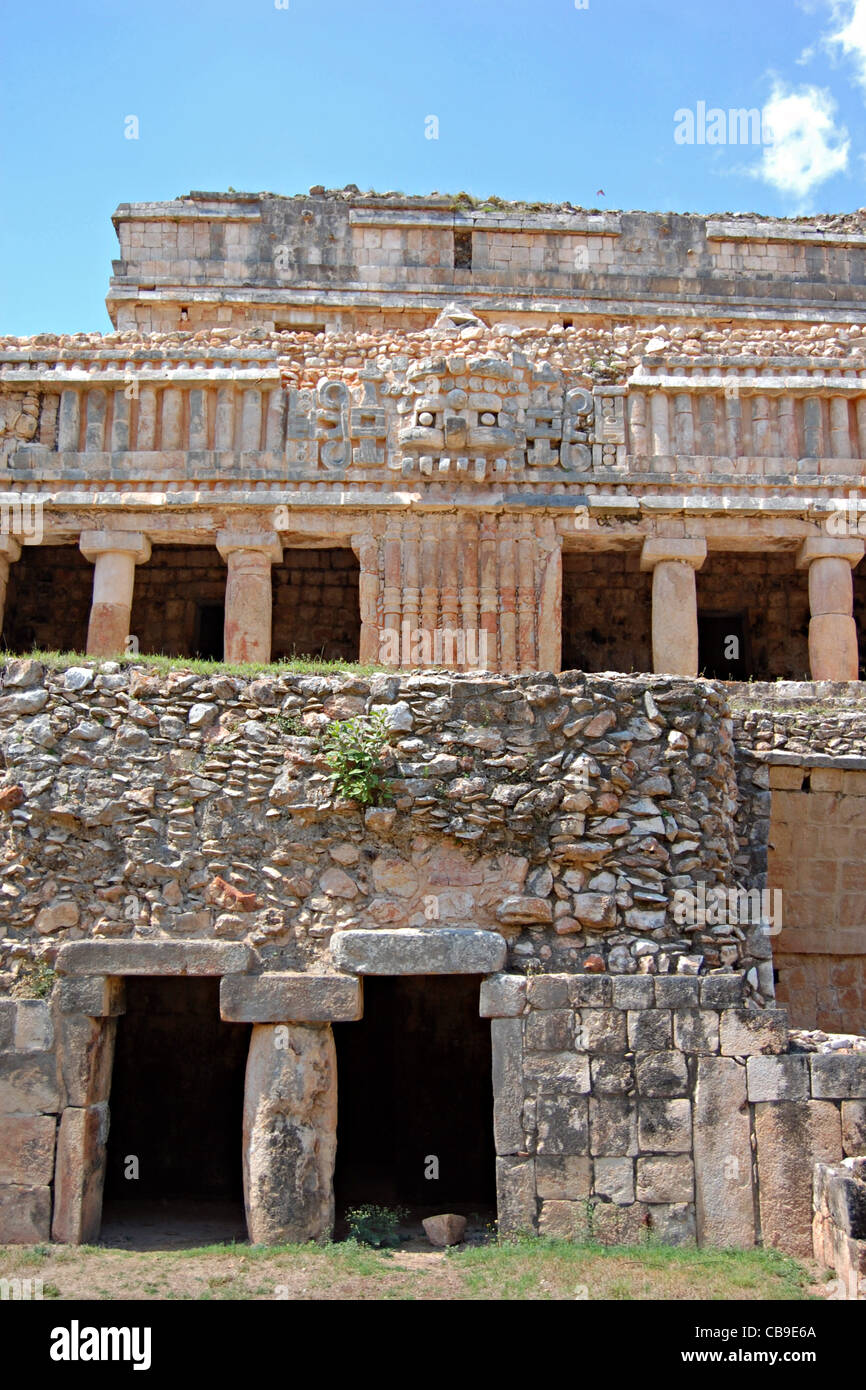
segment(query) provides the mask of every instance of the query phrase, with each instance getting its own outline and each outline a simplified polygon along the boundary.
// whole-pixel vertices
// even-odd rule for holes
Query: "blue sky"
[[[866,206],[866,0],[475,0],[287,0],[148,0],[42,0],[36,8],[4,0],[0,25],[5,57],[0,114],[0,332],[18,334],[110,329],[103,303],[116,241],[109,217],[118,202],[168,199],[196,188],[300,193],[316,183],[419,193],[460,191],[594,207],[706,212],[744,210],[789,215]],[[766,121],[755,143],[738,143],[728,111],[757,107]],[[689,133],[684,111],[692,114],[694,144],[676,141]],[[126,139],[130,115],[138,120],[138,139]],[[705,141],[699,144],[702,101]]]

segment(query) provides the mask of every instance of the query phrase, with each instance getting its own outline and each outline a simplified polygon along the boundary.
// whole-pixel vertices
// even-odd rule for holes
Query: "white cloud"
[[[833,22],[837,27],[831,32],[824,35],[823,41],[831,51],[836,50],[853,61],[856,69],[856,81],[866,88],[866,0],[830,0],[833,13]]]
[[[772,142],[764,147],[760,164],[750,171],[754,177],[762,179],[781,192],[802,202],[823,182],[848,168],[850,144],[847,128],[835,126],[836,104],[827,90],[812,86],[789,89],[783,82],[775,81],[770,98],[764,108],[764,124],[772,134]]]

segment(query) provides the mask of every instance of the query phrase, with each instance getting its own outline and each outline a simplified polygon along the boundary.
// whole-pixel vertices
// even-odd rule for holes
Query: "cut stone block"
[[[814,1054],[809,1057],[811,1072],[812,1095],[817,1098],[838,1099],[866,1099],[866,1054],[845,1055],[831,1054]]]
[[[629,1157],[601,1157],[593,1159],[593,1191],[595,1195],[621,1205],[628,1205],[635,1201],[634,1161]]]
[[[592,1096],[589,1105],[590,1127],[590,1151],[594,1156],[609,1157],[635,1156],[638,1150],[637,1139],[637,1105],[632,1097],[605,1096],[599,1097]]]
[[[852,1100],[843,1100],[841,1109],[843,1151],[846,1156],[857,1156],[866,1154],[866,1101]]]
[[[735,1056],[762,1054],[778,1054],[788,1051],[788,1019],[786,1010],[776,1009],[757,1010],[739,1009],[726,1009],[721,1013],[720,1028],[720,1050],[722,1055]]]
[[[541,975],[528,977],[525,981],[525,999],[533,1010],[551,1010],[568,1007],[569,1003],[568,980],[566,976],[558,975]],[[506,976],[496,978],[510,978]]]
[[[646,1054],[636,1060],[636,1074],[638,1089],[642,1096],[665,1098],[688,1095],[689,1086],[688,1069],[684,1054],[672,1051]]]
[[[648,1228],[657,1239],[668,1245],[685,1245],[694,1242],[696,1238],[696,1220],[694,1203],[655,1204],[645,1209]]]
[[[564,1155],[566,1156],[541,1156],[536,1159],[536,1177],[538,1198],[545,1199],[579,1200],[589,1196],[591,1188],[591,1160],[586,1156]]]
[[[473,929],[447,928],[413,929],[398,930],[348,930],[335,933],[331,940],[332,959],[337,968],[355,974],[388,975],[463,974],[488,974],[501,971],[506,961],[507,949],[505,939],[497,933]]]
[[[54,1041],[54,1032],[50,1006],[46,1000],[18,1000],[14,1033],[14,1048],[20,1052],[25,1051],[42,1052],[52,1048]]]
[[[120,1016],[126,1012],[124,980],[118,977],[96,975],[92,976],[62,976],[59,981],[59,1006],[62,1013],[81,1014],[94,1018]]]
[[[465,1235],[467,1220],[466,1216],[451,1213],[432,1216],[422,1220],[422,1224],[426,1235],[431,1244],[437,1247],[445,1247],[457,1245],[463,1241]]]
[[[58,1054],[67,1105],[80,1108],[98,1104],[109,1099],[116,1032],[116,1019],[92,1017],[84,1014],[60,1014],[58,1022]]]
[[[618,1053],[625,1053],[629,1048],[627,1025],[628,1014],[619,1009],[609,1008],[582,1008],[576,1026],[574,1044],[577,1049],[593,1054]]]
[[[648,976],[618,976],[613,979],[613,1003],[616,1008],[629,1010],[654,1007],[655,999],[654,980]]]
[[[566,1093],[553,1093],[543,1092],[537,1099],[538,1154],[582,1155],[588,1153],[588,1131],[587,1100],[582,1096]]]
[[[62,1115],[58,1134],[55,1173],[55,1191],[52,1239],[57,1242],[75,1244],[96,1242],[100,1230],[109,1120],[107,1104],[83,1108],[66,1108]]]
[[[496,1158],[496,1170],[498,1235],[506,1237],[527,1233],[535,1233],[538,1226],[535,1167],[533,1159],[508,1156]]]
[[[629,1048],[636,1052],[665,1051],[670,1049],[672,1045],[671,1011],[651,1008],[634,1011],[629,1011],[627,1015]]]
[[[485,979],[481,984],[479,1013],[481,1017],[514,1017],[522,1014],[526,1003],[527,982],[525,977],[505,974],[498,974]]]
[[[524,1133],[522,1116],[524,1096],[522,1019],[496,1018],[491,1021],[494,1142],[497,1154],[512,1154],[524,1150]]]
[[[719,1050],[719,1013],[709,1008],[688,1008],[678,1010],[673,1014],[674,1036],[674,1047],[682,1052],[709,1055],[717,1054]]]
[[[94,940],[66,943],[59,951],[56,965],[57,973],[79,975],[210,976],[248,972],[256,959],[253,949],[241,943],[198,940],[188,941],[171,941]]]
[[[588,1223],[586,1205],[585,1201],[575,1201],[554,1199],[541,1201],[538,1222],[538,1236],[554,1239],[581,1241],[587,1238],[588,1230]]]
[[[286,1025],[255,1024],[252,1031],[246,1074],[243,1119],[243,1158],[245,1204],[249,1237],[253,1243],[274,1244],[322,1239],[331,1235],[334,1218],[333,1175],[336,1146],[337,1102],[336,1052],[331,1028],[324,1025]]]
[[[30,1244],[48,1242],[51,1238],[51,1189],[47,1186],[32,1187],[28,1186],[0,1185],[0,1244]]]
[[[637,1160],[636,1194],[639,1201],[653,1203],[691,1203],[694,1198],[694,1167],[691,1157],[684,1154],[642,1157]]]
[[[761,1102],[808,1099],[810,1094],[809,1058],[805,1055],[751,1056],[747,1062],[747,1075],[748,1097],[751,1102]]]
[[[5,1116],[0,1124],[0,1184],[9,1184],[41,1187],[51,1183],[53,1177],[56,1122],[54,1116]]]
[[[0,1053],[0,1115],[52,1113],[57,1113],[61,1107],[57,1062],[54,1053]]]
[[[532,1011],[525,1020],[525,1045],[528,1051],[565,1051],[574,1044],[574,1013],[570,1010],[550,1010],[548,1011]]]
[[[756,1242],[752,1181],[752,1156],[745,1067],[731,1058],[698,1057],[694,1104],[694,1153],[696,1180],[696,1209],[698,1240],[701,1245],[752,1248]]]
[[[700,981],[701,1005],[705,1008],[725,1009],[741,1004],[744,996],[744,976],[741,972],[729,975],[703,976]]]
[[[655,993],[655,1003],[658,1008],[681,1009],[697,1008],[699,999],[699,979],[676,976],[657,976],[654,981]]]
[[[311,974],[273,972],[257,976],[241,975],[224,975],[220,987],[220,1015],[224,1021],[263,1023],[356,1021],[362,1017],[363,1009],[362,983],[356,978],[341,976],[319,976]]]
[[[813,1170],[816,1162],[837,1162],[842,1151],[840,1111],[832,1102],[811,1100],[758,1103],[755,1107],[755,1122],[761,1226],[763,1242],[798,1258],[809,1258],[812,1252],[812,1206]]]
[[[568,978],[568,992],[571,1003],[576,1007],[609,1007],[613,998],[613,981],[608,975],[579,974]]]
[[[639,1124],[638,1137],[640,1151],[651,1153],[691,1153],[692,1143],[692,1129],[691,1102],[687,1099],[642,1099],[639,1108]]]

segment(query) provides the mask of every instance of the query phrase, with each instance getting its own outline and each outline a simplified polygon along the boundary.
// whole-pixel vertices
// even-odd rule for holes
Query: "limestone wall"
[[[56,671],[23,659],[5,664],[0,720],[10,793],[0,981],[11,986],[18,962],[33,952],[51,961],[61,944],[86,938],[209,939],[247,942],[259,949],[265,969],[326,968],[335,934],[349,927],[475,926],[503,933],[515,968],[669,973],[756,964],[767,952],[762,927],[684,925],[676,916],[677,892],[732,878],[734,791],[731,743],[722,691],[712,684],[660,677],[452,678],[446,675],[306,677],[275,673],[254,680],[98,664]],[[386,771],[392,783],[392,802],[364,810],[336,797],[318,736],[330,723],[380,707],[393,731]]]

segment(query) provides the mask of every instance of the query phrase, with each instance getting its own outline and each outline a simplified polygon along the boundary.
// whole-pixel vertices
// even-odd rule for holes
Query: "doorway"
[[[490,1022],[479,1017],[480,976],[439,976],[369,977],[365,980],[365,1007],[362,1021],[335,1025],[339,1099],[335,1185],[338,1232],[348,1207],[369,1204],[405,1207],[414,1219],[445,1210],[482,1218],[495,1215],[495,1167]]]
[[[222,1022],[219,1011],[219,980],[215,978],[127,977],[125,1014],[119,1019],[110,1097],[103,1233],[126,1231],[125,1244],[140,1238],[161,1244],[189,1243],[185,1240],[244,1238],[242,1167],[242,1116],[245,1072],[251,1025]]]

